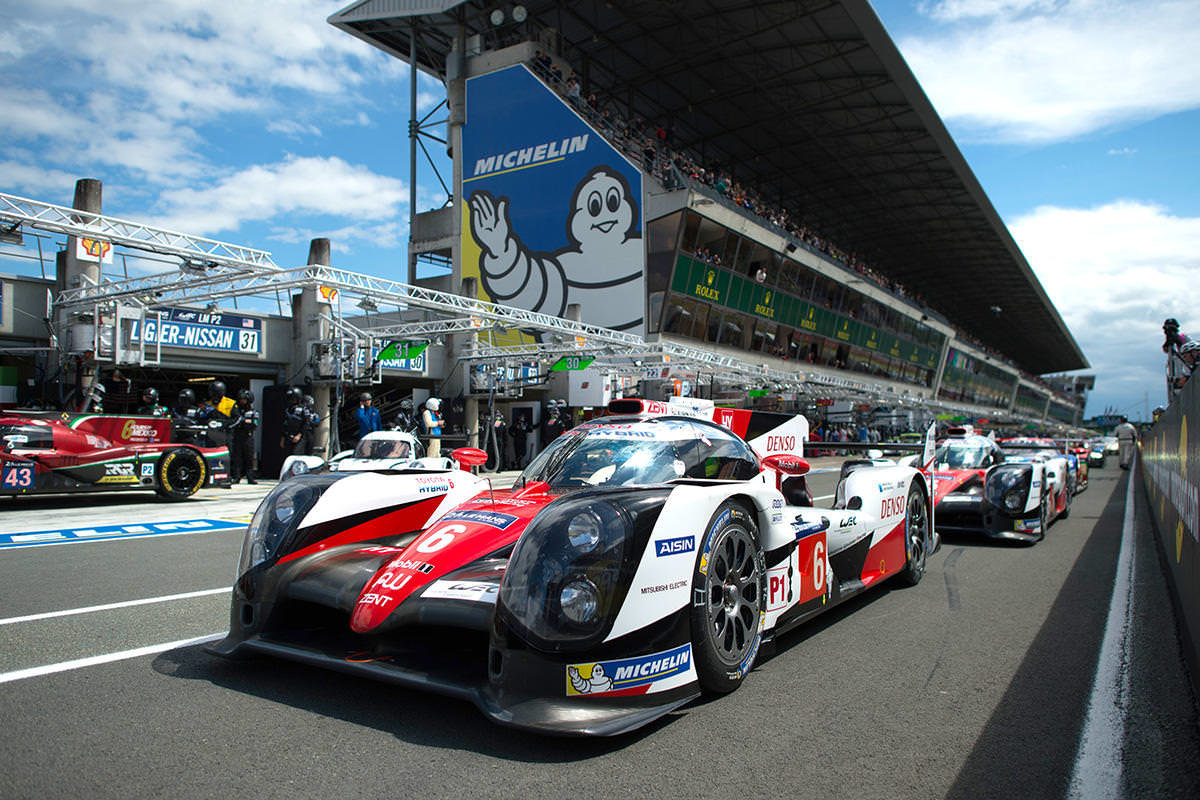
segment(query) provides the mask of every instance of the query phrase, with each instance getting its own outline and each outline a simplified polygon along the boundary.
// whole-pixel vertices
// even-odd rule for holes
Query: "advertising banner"
[[[468,79],[466,86],[466,123],[462,130],[462,183],[456,195],[461,199],[463,276],[478,278],[481,299],[563,317],[569,304],[580,304],[583,322],[644,334],[645,288],[641,173],[522,64]]]
[[[141,342],[144,334],[147,345],[159,343],[163,346],[257,355],[261,356],[264,351],[262,319],[218,312],[208,312],[173,308],[154,310],[164,312],[160,331],[158,319],[148,315],[145,321],[144,330],[140,320],[133,320],[130,339],[131,343]]]
[[[1194,688],[1200,692],[1200,423],[1200,378],[1193,377],[1141,441],[1142,473],[1156,532],[1160,543],[1180,612],[1180,624]]]

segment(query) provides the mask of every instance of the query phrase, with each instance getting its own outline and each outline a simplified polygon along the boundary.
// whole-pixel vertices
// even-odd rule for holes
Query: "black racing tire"
[[[172,500],[182,500],[191,496],[204,486],[207,476],[207,467],[203,458],[196,450],[185,447],[177,447],[165,451],[159,460],[156,472],[156,490],[159,495]]]
[[[906,559],[905,567],[899,574],[900,582],[908,586],[915,586],[920,582],[926,570],[929,544],[932,538],[930,534],[930,521],[927,502],[924,493],[915,484],[910,490],[907,500],[905,523],[905,537]]]
[[[709,523],[702,541],[693,576],[693,602],[691,608],[691,627],[694,662],[702,690],[715,693],[728,693],[737,688],[754,663],[760,644],[762,615],[765,610],[766,567],[758,530],[753,517],[742,505],[727,500],[717,509]]]
[[[1049,495],[1043,495],[1040,505],[1040,534],[1039,541],[1045,538],[1050,522],[1050,505],[1053,501]]]

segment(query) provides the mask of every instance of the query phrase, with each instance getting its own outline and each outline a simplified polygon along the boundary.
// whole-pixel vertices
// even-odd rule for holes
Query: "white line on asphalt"
[[[1130,470],[1125,502],[1121,545],[1105,631],[1068,795],[1072,799],[1105,800],[1122,797],[1122,763],[1125,728],[1125,710],[1129,692],[1129,664],[1133,607],[1132,578],[1134,566],[1133,516],[1134,500],[1133,495],[1137,466],[1136,459]]]
[[[87,667],[159,653],[164,651],[206,643],[224,637],[224,632],[195,638],[163,643],[140,648],[79,659],[4,673],[0,673],[0,684],[34,677],[38,677]]]
[[[0,625],[14,624],[58,617],[75,615],[142,605],[193,598],[229,592],[231,587],[220,588],[135,600],[118,602],[88,607],[41,613],[4,619],[0,619]]]

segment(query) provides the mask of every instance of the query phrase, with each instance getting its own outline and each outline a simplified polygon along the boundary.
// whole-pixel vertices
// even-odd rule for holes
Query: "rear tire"
[[[185,499],[196,493],[204,484],[207,477],[207,468],[204,460],[200,454],[191,448],[180,447],[167,450],[159,459],[156,478],[156,490],[159,495],[172,500],[180,500]]]
[[[907,586],[914,586],[919,583],[925,572],[930,542],[930,524],[925,495],[914,485],[908,494],[905,525],[906,565],[899,575],[900,581]]]
[[[693,602],[691,608],[691,625],[694,663],[702,690],[727,694],[737,688],[754,663],[762,636],[761,621],[765,608],[766,568],[757,528],[753,518],[741,505],[727,501],[719,507],[710,522],[702,542],[693,577]]]

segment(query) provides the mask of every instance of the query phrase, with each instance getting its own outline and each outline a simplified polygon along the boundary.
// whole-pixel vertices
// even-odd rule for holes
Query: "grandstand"
[[[980,409],[1066,422],[1078,419],[1079,399],[1053,389],[1036,375],[1085,368],[1087,361],[866,0],[738,4],[704,2],[606,3],[529,2],[517,8],[479,2],[362,0],[329,17],[331,23],[447,83],[448,149],[454,160],[453,201],[413,219],[412,255],[436,256],[454,269],[446,287],[520,306],[559,313],[575,303],[586,321],[732,353],[772,366],[800,365],[810,381],[868,376],[889,391]],[[619,254],[588,262],[586,248],[562,236],[565,219],[596,165],[615,165],[636,213]],[[501,264],[480,238],[479,214],[506,217],[510,262]],[[496,276],[526,269],[526,283],[505,288]],[[635,239],[640,261],[628,261]]]

